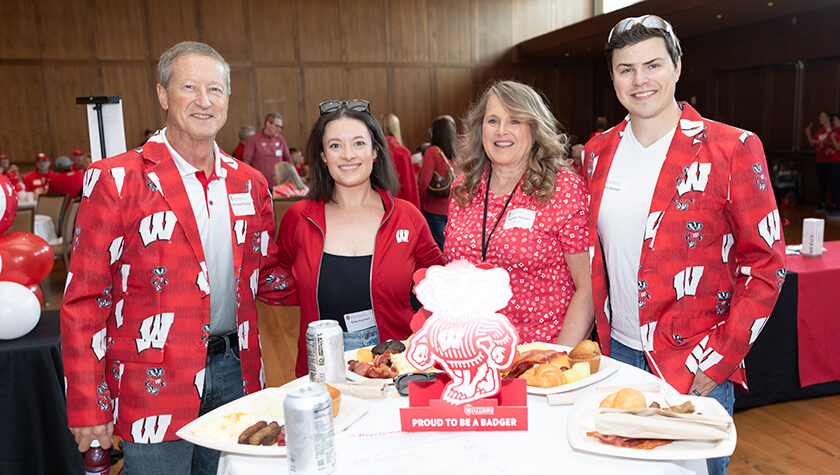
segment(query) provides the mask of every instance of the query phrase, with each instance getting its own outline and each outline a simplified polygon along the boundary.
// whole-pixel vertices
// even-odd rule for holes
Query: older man
[[[35,158],[35,165],[36,169],[22,177],[23,181],[27,191],[31,191],[38,195],[46,192],[49,184],[55,174],[50,168],[50,157],[45,153],[38,153]]]
[[[586,143],[584,168],[591,195],[590,233],[594,250],[592,268],[597,327],[605,354],[655,373],[684,394],[714,397],[732,414],[734,401],[733,382],[747,388],[743,360],[770,315],[785,277],[784,245],[778,213],[761,142],[753,133],[701,117],[688,103],[675,101],[675,91],[682,67],[680,46],[670,24],[657,16],[649,15],[621,20],[610,33],[605,53],[616,95],[629,114],[625,120]],[[725,473],[728,458],[708,459],[709,474]]]
[[[203,43],[183,42],[167,50],[159,59],[157,94],[169,124],[140,148],[91,164],[85,176],[72,259],[61,314],[63,356],[67,383],[68,420],[81,451],[86,451],[94,438],[109,448],[113,431],[124,439],[124,473],[157,474],[215,473],[219,454],[178,439],[174,432],[201,414],[264,386],[264,374],[259,345],[255,299],[258,293],[265,296],[283,285],[268,267],[276,260],[272,206],[265,179],[255,170],[222,153],[214,139],[226,120],[230,92],[229,65],[213,48]]]
[[[259,132],[253,135],[247,140],[242,159],[246,163],[253,166],[264,175],[270,187],[276,186],[275,164],[281,161],[292,162],[290,152],[285,140],[281,134],[283,126],[283,116],[276,112],[271,112],[266,116],[263,129]]]

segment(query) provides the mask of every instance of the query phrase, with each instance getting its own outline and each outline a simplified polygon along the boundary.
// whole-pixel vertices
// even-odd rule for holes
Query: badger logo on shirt
[[[144,386],[146,387],[149,394],[155,395],[159,394],[160,390],[166,386],[166,381],[162,378],[165,372],[163,368],[159,367],[155,368],[149,368],[146,370],[147,376],[144,381]]]
[[[731,293],[728,291],[717,291],[716,309],[716,313],[719,315],[727,313],[729,311],[730,305]]]
[[[274,273],[270,273],[265,279],[265,285],[270,287],[273,290],[282,290],[286,288],[288,284],[285,280],[285,275],[282,274],[276,277]]]
[[[695,200],[693,199],[688,199],[688,200],[684,202],[679,200],[673,200],[673,204],[674,203],[677,210],[684,211],[688,209],[689,205],[695,202]]]
[[[168,286],[168,281],[165,276],[167,271],[165,266],[160,266],[156,267],[153,267],[153,271],[152,284],[157,292],[161,292],[164,286]]]
[[[688,231],[685,234],[685,239],[688,244],[688,248],[694,248],[698,242],[702,240],[703,236],[701,232],[703,226],[702,222],[698,221],[686,221],[686,227]]]
[[[644,308],[646,304],[646,300],[650,300],[652,297],[646,289],[649,283],[645,280],[640,280],[637,282],[638,290],[638,302],[639,308]]]
[[[111,401],[109,388],[104,380],[96,387],[97,396],[96,394],[96,400],[97,404],[102,411],[106,411],[110,409]]]
[[[260,244],[261,246],[260,238],[260,234],[259,232],[255,232],[251,234],[251,248],[254,253],[256,253],[260,252]]]
[[[112,304],[111,289],[112,291],[113,283],[103,290],[103,296],[96,298],[99,308],[106,308],[111,306]]]
[[[780,268],[782,269],[777,269],[775,274],[776,276],[776,280],[777,286],[780,292],[786,277],[786,269],[784,268]]]
[[[200,338],[203,343],[205,347],[207,347],[209,343],[209,335],[210,325],[208,324],[201,324],[202,331],[200,337]]]
[[[763,171],[763,168],[761,164],[755,164],[751,166],[754,173],[754,180],[760,190],[762,191],[766,190],[767,186],[766,183],[767,179]]]

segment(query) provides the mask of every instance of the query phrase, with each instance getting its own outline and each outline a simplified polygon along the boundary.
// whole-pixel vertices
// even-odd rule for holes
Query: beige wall
[[[589,71],[579,73],[546,65],[512,65],[508,50],[518,42],[591,16],[591,0],[82,0],[74,1],[38,0],[31,2],[1,1],[0,6],[4,26],[0,31],[0,95],[4,112],[0,118],[0,150],[17,162],[29,163],[36,152],[45,151],[54,157],[77,148],[88,149],[85,109],[74,98],[87,95],[115,95],[123,98],[127,146],[141,143],[143,130],[160,128],[165,120],[154,93],[156,59],[168,47],[181,40],[199,40],[213,45],[232,66],[232,95],[228,120],[217,141],[227,152],[235,148],[237,128],[247,123],[260,128],[265,113],[277,110],[285,116],[285,136],[291,147],[302,147],[309,127],[318,116],[317,103],[329,99],[358,97],[370,99],[376,116],[393,110],[402,120],[404,140],[411,149],[427,138],[427,130],[435,116],[448,113],[458,117],[488,80],[508,77],[519,78],[545,89],[560,120],[575,121],[571,110],[589,89],[583,113],[591,123]]]

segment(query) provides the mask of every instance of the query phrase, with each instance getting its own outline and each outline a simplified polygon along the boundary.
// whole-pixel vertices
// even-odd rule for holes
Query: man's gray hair
[[[254,127],[250,125],[243,125],[239,130],[238,134],[240,141],[245,141],[245,140],[256,132]]]
[[[220,54],[212,47],[204,43],[192,41],[186,41],[177,44],[165,51],[160,57],[158,64],[159,84],[167,90],[172,76],[173,65],[176,59],[182,56],[191,55],[204,55],[216,59],[222,64],[224,71],[227,95],[230,95],[231,91],[230,82],[230,66]]]
[[[267,114],[265,118],[265,122],[270,122],[276,119],[278,119],[283,120],[283,116],[278,112],[271,112]]]

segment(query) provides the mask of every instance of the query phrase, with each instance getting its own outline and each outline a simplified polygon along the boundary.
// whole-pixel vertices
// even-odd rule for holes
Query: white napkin
[[[697,414],[678,414],[651,408],[627,411],[601,408],[600,412],[595,418],[595,430],[603,434],[616,435],[626,437],[683,440],[719,440],[727,438],[731,431],[733,422],[731,417],[709,416]]]
[[[343,394],[353,396],[362,399],[370,399],[385,398],[390,388],[392,380],[388,379],[377,380],[369,379],[370,380],[331,384]]]

